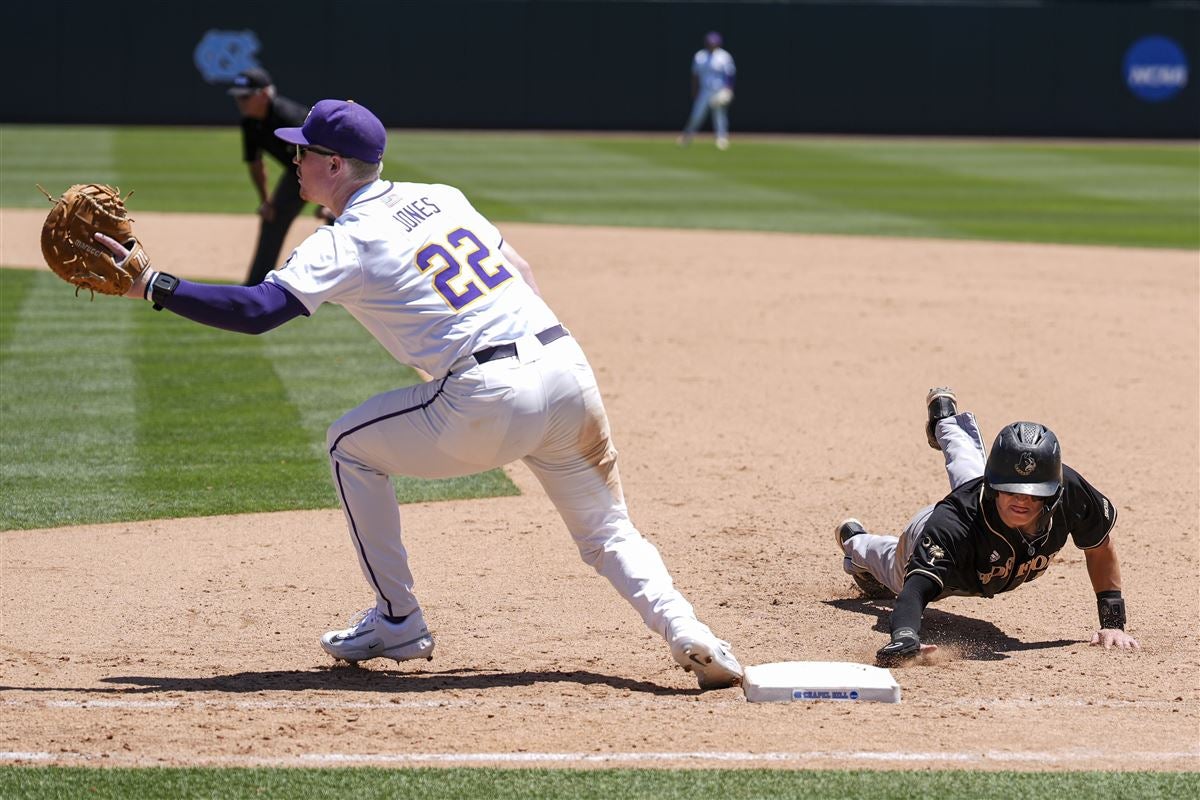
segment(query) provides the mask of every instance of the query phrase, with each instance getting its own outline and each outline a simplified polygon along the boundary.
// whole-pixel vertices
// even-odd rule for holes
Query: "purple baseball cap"
[[[301,127],[281,128],[275,130],[276,137],[291,144],[321,146],[339,154],[371,163],[381,162],[386,145],[386,131],[380,120],[366,107],[351,101],[324,99],[313,106]]]

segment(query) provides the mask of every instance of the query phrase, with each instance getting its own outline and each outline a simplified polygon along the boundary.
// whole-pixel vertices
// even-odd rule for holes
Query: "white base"
[[[900,703],[900,688],[888,669],[850,662],[795,661],[770,663],[745,667],[742,685],[747,700],[753,702],[778,702],[832,700],[840,701]]]

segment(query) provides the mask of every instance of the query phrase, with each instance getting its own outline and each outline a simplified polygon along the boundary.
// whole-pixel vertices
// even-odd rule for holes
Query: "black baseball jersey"
[[[260,159],[260,151],[266,150],[287,169],[291,168],[296,146],[287,143],[276,137],[274,133],[276,129],[284,127],[298,127],[302,125],[309,111],[308,107],[284,97],[276,95],[264,120],[243,117],[241,123],[243,138],[243,159],[246,164]]]
[[[926,575],[942,587],[941,595],[954,594],[989,597],[1011,590],[1041,575],[1048,567],[1052,556],[1063,548],[1069,535],[1079,549],[1090,549],[1103,544],[1115,524],[1117,513],[1112,503],[1074,470],[1063,465],[1064,494],[1047,527],[1034,539],[1002,524],[993,503],[983,501],[984,481],[982,477],[965,483],[936,505],[916,543],[906,568],[906,577],[916,574]]]

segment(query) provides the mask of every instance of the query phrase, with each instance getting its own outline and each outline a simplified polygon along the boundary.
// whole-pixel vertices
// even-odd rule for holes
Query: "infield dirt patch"
[[[583,564],[548,500],[523,466],[509,468],[520,497],[405,506],[402,510],[419,596],[439,643],[434,662],[334,667],[316,639],[371,601],[338,509],[0,533],[3,629],[0,645],[0,747],[5,760],[102,765],[527,763],[1066,769],[1197,769],[1200,765],[1200,597],[1197,592],[1200,458],[1200,290],[1196,252],[746,233],[505,224],[501,229],[534,266],[543,293],[589,354],[605,393],[634,522],[658,545],[679,586],[745,664],[807,659],[869,662],[885,638],[889,605],[860,600],[841,569],[830,531],[847,515],[880,532],[896,532],[917,509],[948,491],[939,455],[925,443],[923,397],[929,386],[951,384],[990,439],[1003,423],[1032,418],[1056,430],[1069,462],[1114,501],[1131,632],[1143,643],[1141,653],[1106,652],[1087,646],[1098,619],[1081,552],[1068,545],[1043,579],[994,600],[952,598],[927,613],[925,639],[944,646],[937,664],[898,670],[902,704],[748,704],[738,689],[702,693],[609,585]],[[140,215],[137,223],[156,266],[189,278],[241,279],[253,239],[252,217]],[[39,265],[35,234],[44,212],[3,212],[0,263]],[[314,226],[302,219],[293,239]]]

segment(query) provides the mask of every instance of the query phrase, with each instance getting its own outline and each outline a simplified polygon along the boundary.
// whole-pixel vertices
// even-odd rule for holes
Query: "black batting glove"
[[[876,659],[879,666],[886,667],[899,666],[908,662],[920,652],[920,642],[915,631],[910,628],[900,628],[892,633],[892,641],[877,651]]]

